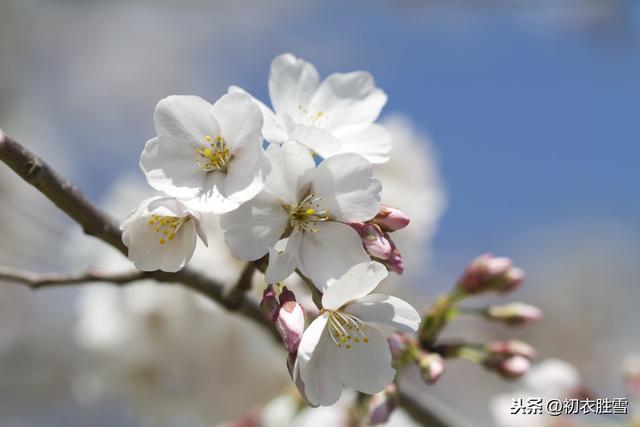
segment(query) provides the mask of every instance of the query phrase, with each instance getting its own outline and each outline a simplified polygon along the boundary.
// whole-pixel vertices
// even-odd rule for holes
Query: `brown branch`
[[[111,274],[92,272],[73,274],[43,273],[38,273],[21,270],[3,266],[0,266],[0,280],[10,281],[25,285],[33,289],[72,285],[94,282],[108,282],[112,284],[124,285],[147,278],[147,274],[139,271],[133,271]]]
[[[0,131],[0,159],[29,184],[34,186],[60,209],[81,226],[86,234],[93,236],[116,248],[126,256],[128,251],[121,239],[121,233],[116,223],[110,216],[98,209],[74,186],[51,168],[41,159],[7,136]],[[159,271],[139,273],[129,276],[89,276],[91,273],[75,276],[66,276],[70,281],[63,282],[64,277],[57,275],[45,277],[39,277],[14,270],[4,270],[14,280],[36,288],[56,285],[86,283],[84,279],[100,277],[102,282],[105,277],[111,277],[113,283],[122,284],[143,278],[150,278],[167,283],[180,283],[189,288],[201,293],[230,310],[235,311],[249,318],[267,330],[279,340],[280,338],[272,323],[264,318],[258,305],[245,294],[251,284],[251,278],[256,266],[246,267],[237,284],[230,292],[225,292],[223,285],[199,273],[187,268],[175,273],[168,273]],[[466,426],[443,412],[441,405],[431,408],[431,403],[418,402],[411,396],[401,393],[400,403],[415,420],[426,426],[439,427],[461,427]]]
[[[94,206],[79,190],[37,156],[9,137],[0,133],[0,159],[10,167],[13,171],[27,182],[35,187],[61,210],[82,227],[85,233],[95,237],[114,247],[126,256],[128,251],[121,238],[121,232],[114,219]],[[168,273],[160,271],[143,273],[145,277],[152,278],[160,282],[171,283],[180,283],[192,289],[201,293],[225,307],[238,312],[267,328],[277,334],[272,324],[265,319],[256,303],[246,295],[238,295],[228,298],[224,290],[224,285],[188,268],[175,273]]]

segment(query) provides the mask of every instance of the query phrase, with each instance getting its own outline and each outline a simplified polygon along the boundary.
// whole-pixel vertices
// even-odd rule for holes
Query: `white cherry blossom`
[[[302,392],[309,403],[316,406],[331,405],[338,400],[345,386],[367,394],[377,393],[393,380],[395,371],[391,364],[391,353],[384,333],[390,330],[414,332],[419,328],[420,317],[416,310],[404,300],[391,296],[371,293],[389,273],[382,264],[370,261],[355,266],[342,276],[330,283],[322,298],[323,310],[304,332],[298,351],[294,369],[294,377],[302,383]]]
[[[381,185],[372,175],[371,165],[364,157],[354,154],[340,154],[325,160],[316,167],[313,157],[305,147],[292,140],[280,146],[272,143],[267,150],[272,169],[265,186],[265,191],[236,210],[221,217],[221,226],[225,234],[225,239],[233,255],[239,259],[256,260],[269,253],[269,264],[266,274],[267,283],[281,282],[297,268],[320,288],[333,278],[339,277],[354,265],[369,260],[357,232],[344,223],[364,221],[374,217],[379,209]]]
[[[227,94],[212,105],[198,96],[171,96],[162,100],[157,104],[154,115],[155,128],[158,136],[148,141],[140,158],[140,165],[150,185],[167,195],[182,199],[189,207],[203,211],[217,213],[230,212],[262,191],[269,168],[261,143],[262,114],[257,106],[247,94]]]
[[[128,255],[139,270],[146,271],[160,270],[170,272],[175,272],[183,268],[193,255],[198,235],[206,244],[206,237],[203,227],[201,214],[190,209],[176,198],[155,196],[144,201],[123,220],[120,227],[123,232],[122,237],[123,242],[128,248]]]
[[[369,73],[362,71],[331,74],[322,81],[316,68],[310,63],[288,53],[277,56],[272,62],[269,78],[269,91],[273,110],[258,101],[264,115],[263,136],[271,143],[282,143],[293,139],[302,143],[314,152],[325,158],[338,153],[358,153],[373,163],[383,163],[388,160],[391,147],[391,139],[384,127],[374,122],[378,117],[387,100],[386,94],[376,86],[373,78]],[[243,92],[240,88],[231,86],[229,92]]]

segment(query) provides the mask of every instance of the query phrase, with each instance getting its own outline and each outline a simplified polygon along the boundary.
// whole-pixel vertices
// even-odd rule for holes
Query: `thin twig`
[[[26,271],[4,266],[0,266],[0,280],[10,281],[25,285],[33,289],[81,284],[93,282],[107,282],[113,284],[123,285],[144,279],[148,277],[144,272],[134,271],[110,274],[94,272],[89,272],[73,274],[43,273],[38,273]]]
[[[115,221],[108,215],[97,208],[75,187],[63,177],[51,168],[41,159],[10,138],[5,136],[0,131],[0,159],[28,183],[34,186],[60,209],[81,226],[86,234],[93,236],[116,248],[126,256],[128,250],[121,240],[121,233]],[[280,341],[280,338],[272,323],[264,318],[257,304],[245,292],[250,279],[244,280],[241,275],[240,282],[229,292],[225,292],[224,285],[188,268],[175,273],[157,272],[139,273],[141,277],[152,278],[160,282],[181,284],[205,295],[230,310],[235,311],[249,318],[270,332]],[[456,427],[465,425],[445,415],[441,407],[432,408],[424,406],[409,395],[401,394],[400,403],[415,420],[425,426],[438,427]],[[21,282],[29,285],[35,277],[23,274]],[[86,283],[79,277],[67,277],[75,280],[66,283]],[[47,285],[62,284],[58,275],[58,284],[50,276]],[[253,267],[245,269],[246,276],[253,274]],[[41,281],[35,288],[44,286]]]
[[[226,295],[227,304],[226,307],[230,309],[238,308],[242,304],[245,294],[251,289],[253,276],[256,270],[255,264],[251,263],[247,263],[241,274],[235,284]]]

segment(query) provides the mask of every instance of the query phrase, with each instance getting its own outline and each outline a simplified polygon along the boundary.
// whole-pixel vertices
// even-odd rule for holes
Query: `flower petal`
[[[191,258],[196,246],[196,237],[194,220],[186,222],[175,235],[174,239],[170,240],[166,239],[164,244],[159,243],[162,235],[156,232],[148,222],[148,217],[142,217],[132,222],[127,230],[128,256],[140,271],[151,271],[160,270],[168,272],[176,272],[183,268]]]
[[[232,153],[234,153],[246,144],[252,144],[260,146],[261,142],[261,134],[263,123],[263,116],[259,107],[255,104],[250,95],[242,93],[233,93],[224,95],[213,105],[212,109],[213,115],[220,125],[220,133]]]
[[[296,115],[301,114],[300,107],[304,108],[308,103],[319,84],[319,74],[313,65],[288,53],[277,56],[272,62],[269,77],[269,92],[272,104],[276,113],[289,113],[297,119]]]
[[[147,142],[141,155],[139,164],[142,171],[145,175],[148,183],[155,189],[173,197],[186,198],[195,197],[204,183],[207,174],[197,165],[195,152],[186,145],[171,139],[165,139],[157,137]]]
[[[387,96],[382,90],[376,87],[373,77],[368,72],[356,71],[357,72],[331,74],[321,83],[310,102],[308,109],[311,113],[321,112],[323,118],[322,127],[330,131],[346,125],[371,123],[376,120],[387,101]]]
[[[224,181],[224,195],[239,205],[253,198],[264,188],[266,179],[270,170],[270,163],[264,151],[260,145],[256,144],[247,144],[240,148],[235,154],[234,158],[230,161]]]
[[[186,145],[191,150],[197,149],[204,141],[205,135],[217,135],[221,129],[213,116],[211,104],[198,96],[184,95],[173,95],[159,101],[154,112],[154,120],[156,132],[160,138],[165,138],[174,143]]]
[[[281,253],[274,248],[269,248],[269,264],[265,274],[265,279],[268,284],[280,282],[284,280],[292,274],[297,267],[299,262],[298,262],[302,240],[302,232],[297,231],[293,231],[287,240],[285,248]]]
[[[339,349],[331,340],[327,354],[328,363],[339,382],[346,386],[367,394],[374,394],[380,391],[394,379],[395,371],[391,365],[391,353],[386,338],[375,327],[369,327],[365,331],[368,342],[352,343],[350,348],[343,344]]]
[[[388,276],[388,272],[385,266],[378,262],[372,261],[368,261],[353,266],[345,273],[337,279],[328,281],[328,289],[323,293],[322,302],[323,308],[331,310],[337,310],[345,304],[351,301],[357,300],[367,295],[375,289],[379,284],[383,280]]]
[[[263,136],[268,142],[273,143],[281,144],[289,139],[287,132],[273,110],[267,106],[262,102],[254,97],[252,99],[260,109],[263,115],[263,125],[262,132]],[[228,93],[248,93],[241,88],[236,86],[230,86],[228,89]]]
[[[376,164],[384,163],[388,161],[392,146],[392,141],[389,132],[381,125],[375,124],[361,124],[341,127],[333,131],[333,135],[343,143],[340,149],[340,153],[354,153],[359,154],[366,158],[369,162]]]
[[[374,217],[380,209],[380,193],[382,188],[380,182],[372,176],[372,168],[370,163],[362,156],[355,154],[340,154],[324,160],[318,167],[313,178],[313,186],[315,194],[322,198],[324,208],[328,208],[332,216],[336,219],[343,222],[364,222]]]
[[[236,210],[221,216],[220,225],[224,232],[225,240],[233,256],[243,260],[256,260],[265,255],[270,247],[274,246],[284,233],[287,222],[287,214],[277,201],[271,196],[263,192],[255,198],[241,206]]]
[[[361,320],[367,323],[372,323],[378,326],[388,326],[396,330],[404,332],[417,332],[420,322],[420,316],[413,306],[401,299],[396,297],[382,294],[371,294],[360,298],[346,307],[344,311],[356,316]]]
[[[292,140],[298,141],[314,152],[325,158],[329,157],[334,154],[338,153],[342,145],[341,141],[330,134],[329,132],[317,127],[303,125],[301,124],[295,124],[289,128],[289,138]],[[290,116],[285,117],[290,120]]]
[[[321,291],[325,291],[331,279],[337,279],[349,270],[352,266],[370,260],[363,248],[361,240],[356,231],[347,225],[335,222],[323,222],[315,226],[319,232],[304,232],[300,258],[302,271],[316,286]]]
[[[271,171],[266,182],[266,189],[278,198],[290,205],[295,206],[303,197],[309,186],[311,171],[315,170],[315,163],[312,156],[307,148],[295,141],[290,141],[280,146],[272,144],[267,148],[267,152],[271,165]]]
[[[339,399],[343,387],[333,374],[326,356],[327,350],[335,344],[327,337],[326,326],[328,314],[324,313],[311,323],[304,333],[297,352],[296,367],[304,384],[305,396],[313,406],[326,406],[331,405]]]
[[[185,199],[184,202],[189,208],[204,212],[220,214],[232,211],[239,207],[240,203],[230,198],[226,192],[225,186],[226,174],[220,171],[211,171],[206,174],[206,178],[204,183],[196,197]]]

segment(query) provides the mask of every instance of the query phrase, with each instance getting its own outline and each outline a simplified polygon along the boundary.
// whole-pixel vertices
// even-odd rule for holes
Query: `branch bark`
[[[115,220],[94,206],[76,187],[55,171],[40,158],[0,131],[0,159],[5,163],[18,175],[37,189],[61,210],[82,227],[85,233],[95,237],[114,247],[126,256],[128,251],[121,238],[121,232]],[[120,275],[107,276],[90,273],[69,276],[53,275],[38,276],[32,273],[9,269],[0,270],[0,277],[12,280],[37,288],[60,285],[85,283],[94,279],[103,280],[110,277],[112,283],[123,284],[144,278],[149,278],[166,283],[180,283],[210,298],[229,310],[237,312],[252,320],[267,330],[280,342],[280,337],[270,321],[264,318],[258,305],[245,294],[251,284],[251,278],[255,270],[255,265],[250,264],[244,270],[235,286],[229,292],[225,291],[224,285],[188,268],[175,273],[156,272],[139,272]],[[461,423],[443,412],[442,406],[433,408],[424,406],[408,394],[401,393],[400,403],[416,421],[426,426],[437,427],[466,427],[466,423]]]
[[[74,274],[38,273],[26,271],[4,266],[0,266],[0,280],[6,280],[22,284],[34,289],[72,285],[94,282],[108,282],[114,284],[123,285],[147,278],[145,272],[135,271],[111,274],[107,274],[94,272],[89,272]]]

